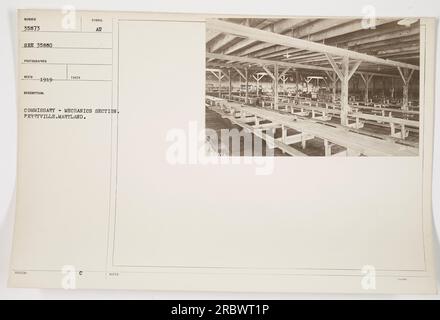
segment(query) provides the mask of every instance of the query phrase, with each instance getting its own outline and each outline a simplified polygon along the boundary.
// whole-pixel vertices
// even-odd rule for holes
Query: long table
[[[418,149],[416,148],[400,144],[390,141],[368,136],[353,132],[348,128],[344,128],[337,126],[324,125],[308,119],[302,119],[294,115],[282,114],[278,112],[249,106],[244,106],[238,103],[233,103],[225,102],[220,106],[212,109],[222,114],[233,117],[235,123],[242,124],[243,127],[248,126],[249,121],[246,116],[253,116],[259,119],[269,121],[274,124],[283,126],[305,134],[320,138],[328,145],[329,142],[346,148],[352,154],[371,156],[414,156],[418,154]]]

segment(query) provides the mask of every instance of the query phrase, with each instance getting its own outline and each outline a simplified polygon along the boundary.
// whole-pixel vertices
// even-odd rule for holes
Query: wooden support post
[[[261,66],[272,79],[273,81],[274,97],[275,99],[275,92],[278,88],[278,84],[277,86],[278,80],[278,67],[279,66],[275,65],[274,74],[264,65]],[[276,91],[276,98],[274,101],[273,106],[276,107],[274,106],[278,107],[278,95]],[[276,100],[276,105],[275,103]]]
[[[229,91],[228,89],[229,96],[229,100],[231,100],[232,90],[232,84],[231,71],[229,68],[228,72],[229,82]]]
[[[279,76],[278,79],[282,81],[283,83],[283,88],[282,88],[285,93],[285,84],[288,78],[285,76],[288,71],[289,71],[290,67],[286,67],[288,68],[285,68]]]
[[[275,136],[276,130],[276,128],[273,128],[269,130],[269,133],[272,138],[276,137]]]
[[[391,78],[391,86],[390,93],[391,99],[394,99],[395,85],[395,79],[393,78]]]
[[[364,96],[364,101],[366,105],[368,104],[369,100],[369,85],[374,75],[370,74],[365,74],[360,73],[360,76],[364,82],[365,87]]]
[[[348,88],[349,82],[349,58],[345,56],[342,60],[342,74],[343,78],[341,80],[341,124],[346,125],[348,125],[348,120],[349,98]]]
[[[283,70],[281,74],[279,76],[280,78],[286,75],[286,74],[290,69],[290,67],[287,67],[287,68]]]
[[[257,79],[256,82],[256,87],[257,93],[256,91],[256,96],[259,97],[259,83],[260,79]]]
[[[402,70],[399,66],[398,69],[401,76],[403,83],[403,89],[402,106],[402,110],[408,110],[408,103],[409,99],[408,98],[409,84],[412,76],[414,72],[414,70],[409,71],[409,69],[403,69],[403,72]]]
[[[285,93],[286,89],[286,82],[288,78],[289,77],[284,76],[286,75],[281,75],[283,76],[280,76],[280,79],[283,83],[283,87],[282,89]]]
[[[402,106],[402,110],[408,110],[408,103],[409,99],[408,95],[409,87],[408,83],[404,83],[403,88]]]
[[[325,156],[331,156],[331,144],[328,140],[324,139],[324,144]]]
[[[297,70],[295,73],[296,89],[296,99],[299,99],[299,73]]]
[[[390,122],[391,136],[395,136],[395,124],[392,122]]]
[[[338,81],[336,77],[338,76],[334,75],[336,76],[335,79],[332,84],[332,102],[334,103],[336,102],[337,88],[337,81]]]
[[[278,110],[278,89],[279,73],[279,69],[277,64],[275,64],[274,67],[274,98],[274,109],[277,110]]]
[[[259,84],[260,80],[264,77],[264,74],[254,74],[253,77],[256,82],[257,94],[256,93],[257,97],[259,97]]]
[[[377,79],[373,78],[372,81],[372,86],[371,95],[371,99],[375,98],[374,97],[374,96],[376,89],[376,82],[375,80]]]
[[[405,125],[403,124],[401,124],[401,139],[405,140],[403,139],[405,139],[407,135],[406,136],[407,132],[405,128]]]
[[[221,81],[222,79],[221,72],[218,78],[218,97],[221,98],[221,91],[222,85]]]
[[[226,74],[226,72],[222,70],[220,70],[221,80],[224,78],[226,78],[230,84],[231,81],[230,76],[230,74]],[[220,97],[221,95],[221,90],[220,92]]]
[[[233,67],[240,76],[240,81],[239,83],[240,87],[239,94],[240,98],[242,96],[241,87],[242,79],[243,79],[247,80],[246,79],[245,75],[238,69],[239,68]]]
[[[221,81],[225,76],[222,72],[221,70],[211,70],[210,68],[209,72],[211,72],[218,80],[218,88],[219,92],[218,93],[218,97],[221,98]]]
[[[349,94],[348,90],[349,88],[349,81],[356,71],[360,65],[362,61],[358,61],[350,68],[348,55],[342,58],[342,68],[341,70],[334,60],[333,57],[327,54],[327,57],[335,72],[338,76],[341,81],[341,112],[340,116],[341,120],[341,124],[347,126],[348,124],[349,100],[348,102]]]
[[[245,104],[248,104],[248,68],[245,68],[245,83],[246,87],[245,96]]]
[[[302,138],[301,143],[302,149],[305,149],[306,147],[306,141],[308,140],[304,139],[304,135],[301,135]]]
[[[309,92],[309,84],[312,79],[310,78],[305,78],[306,86],[306,91]]]
[[[328,72],[326,72],[330,80],[332,87],[332,102],[335,103],[336,101],[336,93],[337,87],[338,75],[334,72],[326,71]]]
[[[364,80],[365,87],[364,92],[364,101],[365,105],[367,105],[369,101],[369,88],[370,78],[367,74],[366,79],[367,80]]]
[[[286,141],[287,134],[287,130],[285,126],[283,124],[281,128],[282,132],[282,142],[285,143]]]

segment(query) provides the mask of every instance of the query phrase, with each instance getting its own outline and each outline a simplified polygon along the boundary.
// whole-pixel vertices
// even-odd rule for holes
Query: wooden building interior
[[[343,19],[339,18],[315,19],[224,18],[208,20],[206,34],[206,127],[219,130],[234,127],[244,129],[262,139],[281,156],[418,156],[419,142],[420,105],[419,98],[420,25],[418,19],[404,19],[392,18],[376,19],[373,27],[361,19]]]

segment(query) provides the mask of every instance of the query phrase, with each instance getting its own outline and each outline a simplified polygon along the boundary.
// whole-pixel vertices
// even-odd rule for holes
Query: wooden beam
[[[306,24],[312,21],[312,19],[282,19],[275,23],[269,25],[263,28],[263,30],[278,33],[282,33],[287,30],[291,30],[298,27]],[[236,44],[235,44],[228,48],[225,52],[227,54],[233,53],[247,47],[252,44],[258,44],[252,39],[244,39]]]
[[[368,34],[367,34],[362,38],[355,38],[348,41],[344,41],[343,45],[347,47],[354,47],[366,44],[369,44],[382,41],[389,43],[390,40],[395,39],[401,39],[399,38],[415,35],[420,35],[420,25],[409,27],[411,28],[396,25],[396,27],[392,28],[388,27],[384,29],[378,28],[375,30],[369,30]]]
[[[332,72],[326,72],[331,81],[332,87],[332,102],[335,103],[336,101],[336,91],[337,87],[338,75],[337,76],[336,72],[330,73]]]
[[[280,34],[285,34],[286,36],[298,38],[310,37],[310,36],[320,32],[327,29],[332,29],[347,22],[351,20],[337,18],[335,19],[329,18],[327,19],[315,19],[306,24],[302,24],[295,28],[288,28],[284,30],[280,28],[275,28],[272,30],[266,30],[273,33]],[[267,48],[274,47],[279,50],[279,46],[275,46],[271,43],[259,43],[254,46],[249,47],[240,52],[240,55],[246,55],[251,54],[262,51]],[[284,19],[280,21],[283,22],[287,25],[291,21],[297,21],[297,19]]]
[[[261,66],[270,77],[274,80],[275,80],[275,76],[274,75],[265,65],[261,65]]]
[[[245,75],[237,68],[235,67],[232,68],[242,77],[240,78],[246,79]]]
[[[215,76],[218,81],[220,77],[220,70],[216,70],[208,69],[206,71],[210,72],[211,74]]]
[[[409,64],[376,57],[342,48],[334,47],[323,44],[295,38],[271,32],[248,27],[229,22],[213,19],[206,22],[208,29],[212,29],[223,32],[233,34],[276,45],[279,45],[287,47],[296,48],[333,55],[369,62],[381,65],[385,65],[397,67],[401,67],[410,69],[419,70],[419,66]]]
[[[232,55],[228,55],[212,53],[206,53],[206,57],[215,59],[247,63],[262,65],[270,65],[277,64],[282,67],[296,68],[303,69],[322,71],[327,71],[332,69],[330,68],[323,67],[319,67],[308,65],[300,64],[288,62],[282,62],[270,60],[261,59],[246,57],[241,57]]]
[[[232,35],[227,35],[223,34],[222,37],[218,37],[215,41],[211,41],[211,43],[209,43],[209,47],[211,52],[214,52],[218,50],[222,50],[229,45],[234,42],[237,38],[236,36]],[[263,22],[259,23],[256,25],[252,25],[250,19],[245,19],[239,23],[241,24],[252,27],[259,28],[263,28],[267,26],[270,22],[266,21],[268,20],[263,20]],[[208,41],[209,37],[207,37]]]
[[[280,78],[284,76],[290,69],[290,67],[286,67],[286,69],[280,74]]]
[[[230,77],[228,77],[230,76],[223,71],[225,70],[220,70],[221,73],[228,81]]]
[[[296,38],[300,38],[315,42],[321,42],[325,41],[325,43],[329,44],[328,42],[330,38],[338,37],[349,34],[352,34],[359,31],[365,30],[361,19],[356,19],[352,21],[347,20],[345,23],[338,25],[334,24],[334,27],[326,28],[323,26],[322,30],[316,33],[312,33],[307,31],[303,34],[297,32],[293,33]],[[255,53],[255,57],[266,58],[274,57],[293,53],[299,51],[296,49],[280,49],[274,46],[269,48],[259,51]],[[376,28],[384,24],[392,22],[398,19],[386,19],[376,19],[375,24]]]
[[[253,77],[256,81],[260,81],[265,75],[266,74],[257,74],[255,75],[254,73]]]
[[[214,30],[207,30],[206,35],[206,42],[209,42],[218,36],[220,33]]]
[[[410,80],[413,74],[414,70],[411,70],[408,76],[408,74],[405,75],[402,71],[402,68],[398,67],[398,70],[404,83],[409,83]],[[408,70],[403,70],[406,71]]]
[[[247,57],[242,57],[233,55],[229,55],[206,52],[206,58],[209,59],[224,60],[226,61],[242,63],[260,65],[272,65],[277,64],[282,67],[288,67],[296,69],[300,69],[322,71],[324,72],[329,71],[334,71],[334,69],[330,67],[322,67],[318,66],[295,63],[279,61],[270,60],[262,59]],[[399,75],[387,74],[368,72],[363,72],[366,74],[381,75],[379,76],[389,77],[400,78]],[[230,65],[215,63],[208,63],[208,65],[217,65],[229,67],[235,67]]]
[[[334,72],[335,72],[341,81],[343,79],[343,75],[341,71],[331,55],[327,54],[326,53],[327,58],[330,63],[332,67]]]

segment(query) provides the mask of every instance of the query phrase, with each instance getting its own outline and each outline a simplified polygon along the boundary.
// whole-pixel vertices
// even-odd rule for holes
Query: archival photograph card
[[[17,31],[18,163],[16,216],[9,282],[10,287],[255,292],[377,293],[436,293],[434,266],[431,196],[434,104],[435,20],[430,18],[382,17],[373,18],[347,17],[241,16],[159,13],[36,10],[19,10]]]

